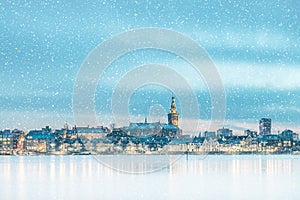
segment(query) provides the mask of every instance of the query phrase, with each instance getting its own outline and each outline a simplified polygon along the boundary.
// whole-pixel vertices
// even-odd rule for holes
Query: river
[[[95,156],[91,155],[85,156],[76,155],[72,156],[0,156],[0,199],[109,199],[273,199],[300,199],[300,156],[296,155],[211,155],[207,156],[191,155],[187,156],[147,155],[107,155]]]

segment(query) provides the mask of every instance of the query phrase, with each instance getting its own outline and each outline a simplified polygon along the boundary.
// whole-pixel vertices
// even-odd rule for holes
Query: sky
[[[257,130],[259,119],[263,117],[272,118],[274,132],[289,128],[300,133],[300,2],[296,0],[269,0],[245,2],[225,0],[200,1],[94,1],[48,1],[0,1],[0,114],[0,129],[17,128],[25,130],[37,128],[47,125],[57,128],[62,127],[64,123],[84,125],[74,121],[73,110],[73,93],[77,77],[84,62],[97,46],[113,37],[126,31],[151,27],[165,29],[180,33],[194,41],[205,50],[215,65],[223,84],[226,95],[226,116],[223,125],[239,132],[248,128]],[[167,66],[184,78],[195,94],[199,105],[198,119],[189,118],[190,115],[181,116],[180,121],[186,121],[183,129],[188,131],[188,121],[199,120],[201,124],[205,124],[211,120],[211,96],[203,77],[196,76],[190,64],[173,54],[156,49],[142,49],[127,54],[114,61],[105,71],[95,90],[95,110],[99,124],[107,126],[114,122],[111,112],[113,106],[112,102],[114,89],[126,74],[138,67],[148,64],[158,64]],[[171,95],[180,96],[183,90],[172,91],[162,85],[146,84],[136,88],[127,105],[131,119],[116,124],[120,126],[133,121],[142,121],[146,115],[151,121],[166,121],[166,114],[169,108]],[[177,101],[179,113],[184,113],[184,105]],[[198,131],[204,131],[207,127],[201,125]],[[116,111],[113,115],[123,115]]]

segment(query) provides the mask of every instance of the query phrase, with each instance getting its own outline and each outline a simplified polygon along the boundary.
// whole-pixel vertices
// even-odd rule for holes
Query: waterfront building
[[[290,141],[294,140],[294,141],[298,140],[298,134],[293,132],[292,130],[287,129],[283,131],[280,133],[280,135],[281,137],[287,140],[292,140]]]
[[[81,139],[78,135],[78,131],[76,127],[71,128],[73,129],[66,129],[68,130],[63,129],[60,131],[62,135],[62,136],[59,143],[60,143],[60,148],[62,152],[67,153],[77,153],[81,151],[85,151],[84,145]]]
[[[74,139],[65,139],[63,142],[62,147],[62,151],[68,153],[78,153],[82,151],[85,151],[85,149],[82,141],[78,138]]]
[[[55,151],[56,141],[55,142],[55,137],[53,133],[49,127],[47,127],[40,130],[31,130],[24,138],[24,149],[29,152],[35,152],[44,153],[48,152]]]
[[[88,127],[76,127],[78,137],[79,137],[83,140],[90,140],[104,138],[108,133],[109,135],[110,131],[107,127],[100,126],[96,127],[92,127],[86,126]]]
[[[269,118],[262,118],[259,122],[259,135],[271,134],[271,119]]]
[[[18,144],[20,138],[23,133],[23,132],[16,129],[14,130],[6,130],[0,131],[0,152],[4,152],[3,153],[7,152],[11,152],[13,150],[17,149],[19,147]]]
[[[279,151],[279,150],[282,145],[282,141],[279,135],[270,134],[266,134],[261,136],[258,138],[258,145],[260,150],[262,151],[271,152],[275,152]]]
[[[200,144],[193,143],[193,138],[187,137],[180,137],[177,139],[178,138],[171,140],[171,141],[165,148],[166,151],[172,153],[183,153],[189,151],[189,152],[193,152],[199,149],[198,146],[199,148]]]
[[[298,134],[295,133],[291,130],[287,129],[283,131],[280,134],[280,135],[282,142],[282,146],[285,147],[290,147],[295,145],[297,140],[298,140]]]
[[[219,149],[219,143],[217,139],[212,137],[207,137],[209,138],[205,138],[204,142],[203,142],[201,147],[201,151],[208,152],[217,152]]]

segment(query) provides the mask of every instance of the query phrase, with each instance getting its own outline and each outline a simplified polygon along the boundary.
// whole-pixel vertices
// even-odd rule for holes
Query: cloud
[[[233,62],[231,63],[217,63],[218,68],[223,82],[226,87],[237,87],[256,88],[279,89],[299,89],[300,87],[299,83],[300,71],[300,66],[290,66],[278,65],[274,64],[272,65],[254,64],[242,62],[238,63],[239,62]]]
[[[242,50],[242,49],[247,50],[245,49],[251,50],[255,49],[257,51],[276,50],[280,50],[291,47],[293,44],[293,39],[289,34],[285,33],[276,32],[272,32],[269,30],[259,30],[251,31],[244,29],[239,31],[233,30],[227,28],[227,29],[220,31],[213,30],[209,29],[204,31],[195,30],[191,33],[191,37],[197,41],[203,46],[207,48],[217,48],[215,47],[224,48],[234,48]]]

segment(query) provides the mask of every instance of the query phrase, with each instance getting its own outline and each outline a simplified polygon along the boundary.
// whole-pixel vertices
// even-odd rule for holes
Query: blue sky
[[[0,128],[19,128],[23,129],[38,128],[48,124],[59,129],[66,121],[73,125],[72,106],[72,95],[76,77],[81,65],[90,52],[99,44],[115,35],[131,29],[150,27],[164,28],[182,33],[195,41],[206,50],[214,62],[223,81],[226,93],[226,126],[230,126],[238,130],[245,128],[257,129],[257,120],[262,117],[271,117],[276,131],[289,127],[299,132],[300,114],[300,10],[300,2],[295,0],[283,1],[253,1],[249,2],[229,1],[183,1],[117,1],[5,1],[0,3],[0,65],[1,69],[0,78]],[[174,56],[164,52],[144,50],[126,55],[115,62],[106,72],[106,78],[99,82],[96,93],[96,110],[99,116],[109,113],[110,103],[105,103],[100,99],[110,100],[113,87],[123,75],[121,74],[139,65],[150,63],[161,63],[171,66],[184,77],[196,92],[200,106],[199,120],[210,120],[210,97],[203,81],[193,77],[193,70],[185,70],[188,64]],[[150,90],[154,89],[146,86],[136,91],[131,99],[129,109],[138,121],[146,115],[152,115],[153,120],[166,120],[162,117],[169,107],[170,91],[160,88],[160,96]],[[100,120],[100,124],[109,125],[110,121]],[[152,106],[157,108],[157,112],[149,110]],[[180,102],[177,103],[180,110]]]

